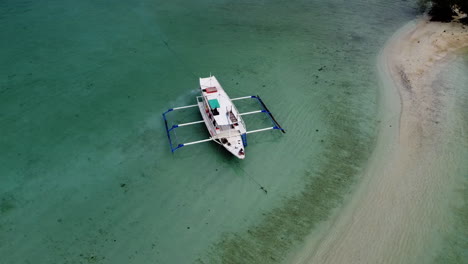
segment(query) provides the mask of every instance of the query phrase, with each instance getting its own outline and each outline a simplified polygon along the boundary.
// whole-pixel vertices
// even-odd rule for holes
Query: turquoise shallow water
[[[376,56],[387,38],[405,22],[415,17],[414,3],[404,1],[254,1],[114,1],[49,1],[40,2],[28,1],[1,1],[0,6],[0,56],[2,60],[0,75],[0,234],[0,254],[7,263],[267,263],[280,262],[287,252],[298,245],[317,223],[326,220],[332,209],[338,207],[358,180],[357,176],[372,149],[379,120],[377,115],[378,77],[375,68]],[[160,115],[166,108],[194,103],[199,78],[214,73],[231,97],[260,94],[287,132],[285,136],[271,132],[249,136],[246,161],[237,161],[213,143],[185,148],[171,155]],[[178,132],[180,141],[206,138],[203,125]],[[173,122],[199,120],[198,112],[185,111],[169,115]],[[245,119],[250,130],[264,125],[265,119],[250,117]],[[254,106],[242,102],[237,108],[247,111]],[[257,182],[269,190],[267,196],[260,190]]]

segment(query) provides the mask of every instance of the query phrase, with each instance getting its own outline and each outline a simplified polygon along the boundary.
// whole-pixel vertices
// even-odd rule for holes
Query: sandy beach
[[[457,56],[457,52],[468,45],[468,27],[457,23],[445,23],[429,22],[425,17],[405,25],[389,40],[379,55],[378,66],[382,81],[381,85],[382,89],[380,98],[381,114],[380,128],[376,146],[357,191],[350,196],[343,209],[335,214],[321,233],[312,235],[302,250],[291,259],[290,263],[427,263],[435,258],[440,247],[438,243],[446,233],[450,231],[450,194],[457,184],[457,180],[452,176],[459,163],[456,153],[446,143],[457,134],[451,128],[457,117],[452,108],[454,97],[450,92],[441,89],[435,84],[440,71]]]

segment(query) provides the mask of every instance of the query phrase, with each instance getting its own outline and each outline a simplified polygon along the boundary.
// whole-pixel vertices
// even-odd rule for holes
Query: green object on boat
[[[220,106],[220,105],[217,99],[212,99],[208,101],[210,106],[212,109],[219,108]]]

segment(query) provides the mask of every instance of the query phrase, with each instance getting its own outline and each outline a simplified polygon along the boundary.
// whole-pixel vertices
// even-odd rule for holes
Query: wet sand
[[[345,205],[328,223],[324,223],[321,231],[311,235],[303,249],[292,257],[290,263],[427,263],[433,259],[441,247],[441,241],[450,228],[450,194],[456,184],[453,174],[461,162],[458,154],[451,150],[447,143],[449,137],[454,137],[451,128],[457,113],[452,113],[453,96],[436,85],[437,76],[443,68],[457,56],[457,52],[468,45],[468,27],[457,24],[429,22],[424,18],[408,24],[401,29],[389,40],[379,56],[378,65],[382,81],[382,89],[380,98],[381,112],[381,124],[377,143],[357,191],[353,193]]]

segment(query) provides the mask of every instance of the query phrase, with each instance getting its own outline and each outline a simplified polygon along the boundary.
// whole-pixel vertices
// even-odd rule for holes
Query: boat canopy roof
[[[220,108],[220,105],[218,100],[216,99],[211,99],[207,101],[209,102],[209,104],[212,109],[219,108]]]

